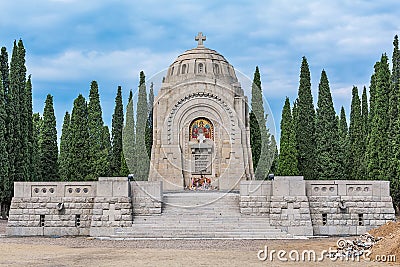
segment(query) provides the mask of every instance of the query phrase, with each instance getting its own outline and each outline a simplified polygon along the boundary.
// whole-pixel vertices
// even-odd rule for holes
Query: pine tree
[[[43,181],[42,177],[41,176],[41,161],[40,157],[41,153],[41,146],[42,142],[41,138],[42,138],[41,134],[43,125],[43,121],[39,113],[34,113],[32,118],[33,124],[32,150],[32,176],[31,174],[32,181]]]
[[[306,58],[303,57],[301,66],[300,77],[300,81],[297,102],[296,100],[295,128],[296,144],[298,152],[298,164],[299,174],[304,176],[305,179],[316,179],[315,164],[315,158],[316,154],[315,149],[315,113],[311,91],[311,80],[308,62]]]
[[[143,71],[140,72],[139,92],[138,94],[136,128],[136,145],[135,143],[136,151],[136,170],[135,179],[140,180],[147,180],[148,176],[149,168],[150,161],[146,149],[141,149],[146,147],[145,139],[145,135],[148,115],[148,107],[146,91],[145,76]]]
[[[109,171],[108,152],[106,148],[106,144],[103,144],[103,128],[104,124],[102,116],[102,111],[100,103],[100,98],[98,90],[98,85],[96,81],[92,81],[89,94],[88,113],[89,142],[90,162],[90,172],[87,178],[89,180],[97,180],[98,177],[103,176],[107,176]]]
[[[349,163],[348,159],[349,155],[348,147],[349,149],[348,138],[348,128],[345,111],[344,107],[342,105],[341,109],[338,128],[339,130],[339,150],[338,154],[339,158],[339,165],[338,170],[337,179],[347,179],[350,177],[348,176],[349,170]]]
[[[146,146],[148,157],[151,157],[151,151],[153,139],[153,108],[154,98],[153,83],[151,83],[150,88],[149,96],[148,111],[148,118],[146,128]]]
[[[293,122],[290,105],[289,98],[286,97],[285,103],[282,112],[281,126],[280,149],[279,161],[278,165],[277,174],[281,176],[289,176],[298,175],[298,168],[296,143],[293,125]]]
[[[56,119],[54,114],[53,101],[53,97],[48,93],[46,100],[43,115],[43,124],[41,136],[40,159],[40,171],[42,179],[48,181],[59,181],[58,164],[58,151],[57,140]]]
[[[337,171],[339,167],[338,156],[339,139],[338,134],[338,121],[337,121],[327,76],[325,71],[323,70],[321,74],[321,77],[319,85],[318,100],[316,114],[315,134],[316,150],[315,156],[316,158],[316,170],[319,179],[337,179]]]
[[[74,101],[71,117],[69,140],[70,145],[69,150],[69,168],[68,173],[70,173],[69,180],[81,181],[86,180],[88,175],[90,171],[89,166],[89,146],[88,113],[87,104],[85,98],[80,94]]]
[[[363,123],[361,109],[361,102],[358,93],[357,87],[353,87],[352,92],[352,97],[350,118],[349,135],[349,160],[348,158],[349,166],[349,172],[348,174],[350,179],[356,179],[358,180],[367,178],[363,176],[364,172],[363,170],[364,158],[364,142]]]
[[[252,151],[253,163],[253,167],[255,171],[255,178],[261,180],[266,178],[271,167],[273,158],[273,154],[271,148],[271,142],[270,135],[266,127],[266,117],[264,112],[262,91],[260,74],[258,66],[256,66],[252,86],[251,106],[250,119],[250,140]]]
[[[370,179],[379,180],[386,180],[388,177],[387,169],[388,170],[389,149],[388,142],[389,116],[388,118],[389,107],[388,105],[389,101],[390,73],[387,57],[385,53],[381,58],[381,61],[375,65],[375,72],[372,76],[371,80],[370,97],[370,136],[368,142],[367,152],[368,160],[368,173]]]
[[[122,92],[121,86],[118,86],[116,99],[115,100],[115,106],[114,113],[112,119],[112,156],[110,164],[111,164],[111,172],[113,176],[119,176],[121,171],[121,166],[122,166],[121,162],[122,156],[122,132],[124,120],[123,115]]]
[[[69,162],[70,158],[69,152],[71,144],[70,143],[70,126],[71,120],[70,115],[67,110],[64,116],[60,141],[60,152],[58,160],[59,168],[60,179],[63,181],[68,181],[72,179],[70,169],[71,167]]]
[[[129,95],[128,104],[126,109],[126,113],[125,124],[123,131],[123,148],[124,160],[126,167],[126,169],[123,175],[133,174],[136,173],[136,166],[135,161],[136,163],[135,144],[135,124],[134,120],[133,99],[132,89]]]
[[[1,206],[0,213],[1,219],[6,217],[4,210],[4,202],[7,202],[7,195],[4,191],[3,184],[8,178],[8,159],[7,142],[6,138],[7,134],[6,121],[7,115],[6,110],[5,95],[3,83],[1,74],[0,77],[0,200]]]

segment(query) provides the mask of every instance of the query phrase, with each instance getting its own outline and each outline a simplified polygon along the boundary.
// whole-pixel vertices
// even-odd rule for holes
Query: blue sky
[[[272,110],[276,125],[279,125],[284,100],[287,95],[292,102],[297,95],[301,57],[306,56],[309,62],[312,79],[312,87],[315,104],[320,74],[323,68],[327,71],[336,111],[343,105],[349,114],[352,86],[368,86],[374,63],[379,60],[382,53],[386,52],[391,58],[393,36],[400,33],[400,3],[396,0],[372,1],[221,1],[171,1],[39,0],[16,0],[1,2],[0,31],[1,46],[6,46],[11,54],[13,40],[22,38],[27,51],[27,72],[32,75],[34,112],[42,112],[47,93],[53,94],[59,136],[65,111],[71,111],[73,101],[80,92],[87,98],[91,80],[98,80],[105,123],[110,126],[117,86],[122,85],[125,105],[130,88],[136,91],[140,69],[144,70],[148,78],[168,67],[179,54],[196,46],[194,36],[201,30],[207,37],[206,46],[220,52],[238,71],[252,78],[256,64],[260,67],[263,92]]]

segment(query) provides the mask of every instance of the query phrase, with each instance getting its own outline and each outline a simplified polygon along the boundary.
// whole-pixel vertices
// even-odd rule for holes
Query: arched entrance
[[[212,122],[208,118],[200,117],[195,119],[190,123],[189,128],[189,141],[191,153],[191,177],[189,187],[191,188],[195,187],[199,187],[207,189],[211,188],[211,178],[213,174],[213,168],[212,163],[213,159],[214,145],[213,138],[214,140],[214,127]]]

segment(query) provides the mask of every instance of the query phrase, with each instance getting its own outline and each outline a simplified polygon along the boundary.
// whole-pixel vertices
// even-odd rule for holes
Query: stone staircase
[[[115,234],[110,238],[138,239],[145,238],[156,239],[160,238],[215,239],[285,239],[294,237],[270,225],[268,217],[260,217],[241,215],[239,209],[239,194],[235,193],[201,191],[199,192],[164,193],[163,200],[163,210],[161,215],[143,216],[134,216],[132,227],[115,229]]]

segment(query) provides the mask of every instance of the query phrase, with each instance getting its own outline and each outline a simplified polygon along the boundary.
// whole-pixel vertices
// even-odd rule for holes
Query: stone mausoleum
[[[101,177],[95,182],[15,182],[6,234],[13,236],[30,236],[87,235],[106,238],[231,238],[247,239],[292,238],[300,236],[361,234],[373,228],[395,219],[388,181],[332,180],[304,180],[302,176],[290,177],[277,177],[273,180],[259,181],[254,180],[249,134],[249,113],[246,98],[233,68],[224,57],[215,51],[204,47],[205,36],[200,33],[196,38],[199,46],[183,53],[171,64],[154,103],[154,128],[149,181],[131,181],[125,177]]]
[[[196,38],[198,46],[181,54],[170,66],[157,97],[154,102],[153,139],[153,146],[151,160],[151,171],[149,177],[149,181],[163,181],[164,190],[181,190],[189,186],[194,179],[206,176],[211,180],[212,186],[223,190],[238,189],[238,182],[242,180],[250,180],[253,176],[250,142],[249,113],[247,99],[236,76],[233,66],[220,54],[214,50],[207,48],[202,44],[206,37],[200,33]]]

